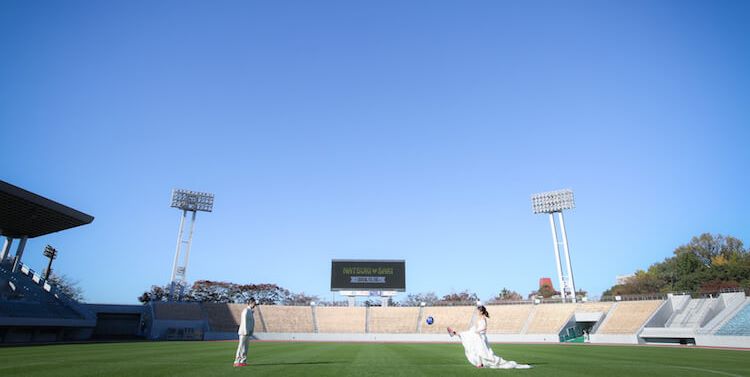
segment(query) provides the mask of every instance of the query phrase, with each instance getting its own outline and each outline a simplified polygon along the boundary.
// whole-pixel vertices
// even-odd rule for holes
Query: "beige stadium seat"
[[[523,328],[533,307],[532,305],[492,305],[486,307],[490,316],[488,320],[488,333],[507,334],[519,334]]]
[[[434,320],[434,324],[430,325],[422,322],[421,333],[445,333],[447,336],[446,328],[451,327],[457,331],[462,331],[467,330],[471,323],[476,308],[472,306],[458,306],[454,307],[425,307],[422,320],[424,321],[427,317],[432,316]]]
[[[282,333],[310,333],[314,331],[312,312],[311,306],[274,306],[270,305],[260,307],[267,328],[267,332]]]
[[[634,334],[639,330],[662,303],[664,301],[658,300],[650,300],[648,301],[631,301],[619,302],[596,333],[600,334]]]
[[[564,326],[573,314],[577,305],[570,303],[564,304],[540,304],[535,306],[531,314],[532,318],[527,331],[528,334],[545,334],[558,333],[563,325]]]
[[[316,307],[316,316],[318,324],[318,329],[320,333],[365,333],[365,328],[366,312],[364,307]]]
[[[415,333],[417,329],[417,324],[419,313],[419,307],[371,307],[369,314],[369,333]]]
[[[602,312],[606,314],[609,311],[613,304],[612,302],[589,302],[585,303],[580,303],[575,307],[575,312],[583,312],[587,313],[598,312]]]

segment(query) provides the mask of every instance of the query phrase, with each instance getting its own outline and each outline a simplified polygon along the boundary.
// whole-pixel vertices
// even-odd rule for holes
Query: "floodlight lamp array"
[[[171,207],[192,211],[199,211],[212,212],[214,199],[214,195],[210,193],[198,192],[188,190],[174,189],[172,192],[172,200]]]
[[[54,259],[57,257],[57,253],[58,253],[56,249],[50,245],[46,245],[46,246],[43,252],[43,255],[48,258]]]
[[[564,189],[553,191],[535,194],[531,196],[532,204],[532,209],[535,214],[560,212],[566,209],[572,209],[575,207],[573,191],[569,189]]]

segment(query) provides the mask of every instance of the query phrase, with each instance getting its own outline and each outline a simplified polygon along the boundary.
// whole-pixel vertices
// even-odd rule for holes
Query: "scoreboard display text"
[[[405,261],[401,260],[389,260],[385,261],[369,260],[333,260],[331,271],[331,291],[349,290],[360,291],[372,290],[389,291],[405,291]]]

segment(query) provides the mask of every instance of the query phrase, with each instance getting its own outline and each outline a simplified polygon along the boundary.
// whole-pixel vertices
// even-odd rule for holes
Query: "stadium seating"
[[[475,312],[477,308],[470,306],[461,306],[459,307],[425,307],[423,318],[430,316],[434,317],[434,323],[431,325],[427,325],[423,324],[421,328],[423,333],[446,333],[446,327],[451,327],[458,331],[465,331],[470,325]]]
[[[218,332],[231,332],[235,333],[238,329],[241,313],[247,305],[243,304],[231,304],[205,303],[202,306],[206,316],[211,331]],[[255,328],[255,332],[265,332],[266,330],[263,326],[263,322],[260,316],[261,307],[259,305],[254,312]]]
[[[599,312],[607,313],[609,311],[613,304],[612,302],[588,302],[586,303],[580,303],[576,306],[575,311],[576,312],[590,313]]]
[[[569,303],[567,304],[546,304],[536,305],[531,314],[531,319],[528,327],[526,333],[531,334],[543,334],[558,333],[573,314],[576,309],[576,304]]]
[[[412,333],[416,332],[419,313],[419,307],[371,307],[369,314],[369,333]]]
[[[647,301],[627,301],[617,303],[612,311],[598,330],[596,334],[634,334],[643,326],[648,319],[664,301],[658,300],[649,300]]]
[[[532,305],[492,305],[487,307],[488,313],[491,315],[489,316],[487,333],[509,334],[520,334],[524,326],[533,307]]]
[[[0,299],[0,317],[72,319],[76,320],[85,319],[85,311],[80,311],[80,305],[66,297],[50,285],[26,266],[22,265],[19,272],[13,272],[6,266],[0,266],[0,280],[2,284]]]
[[[165,319],[174,320],[200,320],[204,319],[200,304],[198,303],[177,303],[162,302],[154,304],[154,315],[157,320]]]
[[[267,328],[266,332],[285,333],[309,333],[314,331],[312,312],[311,307],[307,306],[275,306],[271,305],[261,307],[262,314]]]
[[[750,299],[749,302],[733,317],[715,333],[716,335],[727,336],[750,336]]]
[[[320,333],[365,333],[366,308],[362,307],[318,307],[316,310],[316,316],[318,324],[318,329]]]

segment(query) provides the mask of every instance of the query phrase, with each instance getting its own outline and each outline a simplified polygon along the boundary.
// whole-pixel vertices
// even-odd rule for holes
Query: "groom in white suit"
[[[247,353],[249,342],[254,330],[254,309],[256,306],[256,302],[254,298],[250,298],[247,302],[247,307],[243,309],[240,318],[240,322],[238,332],[239,342],[233,367],[243,367],[248,365],[246,363],[247,359]]]

